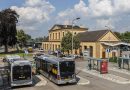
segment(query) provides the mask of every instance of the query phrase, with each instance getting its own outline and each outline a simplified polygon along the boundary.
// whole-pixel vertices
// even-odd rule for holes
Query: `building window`
[[[50,35],[50,41],[51,39],[51,33]]]
[[[60,38],[60,31],[59,33],[59,40]]]
[[[59,50],[60,49],[60,45],[58,45]]]
[[[54,50],[54,43],[53,45],[53,52]]]
[[[45,45],[45,51],[46,49],[46,43]]]
[[[57,45],[55,45],[55,49],[57,50]]]
[[[53,40],[54,38],[54,32],[53,34]]]
[[[57,33],[55,33],[55,36],[57,40]]]
[[[93,57],[93,46],[90,46],[90,57]]]
[[[48,43],[47,45],[47,51],[48,49]]]
[[[87,48],[87,46],[84,46],[84,50],[88,49]]]

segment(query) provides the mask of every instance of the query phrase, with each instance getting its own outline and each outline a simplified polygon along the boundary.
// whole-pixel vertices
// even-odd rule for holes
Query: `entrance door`
[[[93,57],[93,46],[90,46],[90,57]]]
[[[116,52],[112,52],[112,57],[115,57],[116,56]]]
[[[102,58],[106,58],[106,53],[104,52],[102,52]]]

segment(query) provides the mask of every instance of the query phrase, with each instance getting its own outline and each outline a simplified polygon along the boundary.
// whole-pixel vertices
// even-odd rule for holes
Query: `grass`
[[[26,55],[24,54],[26,53],[15,53],[11,54],[0,54],[0,57],[4,57],[6,55],[18,55],[22,57]],[[34,55],[30,53],[25,56],[31,56]]]
[[[32,56],[34,54],[30,53],[26,55],[23,51],[16,52],[18,51],[11,51],[13,52],[5,53],[0,53],[0,57],[4,57],[6,55],[18,55],[22,57],[25,56]]]

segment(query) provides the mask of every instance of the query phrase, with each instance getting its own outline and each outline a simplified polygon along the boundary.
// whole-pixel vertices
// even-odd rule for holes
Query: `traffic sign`
[[[110,51],[110,49],[106,49],[106,52],[109,53]]]

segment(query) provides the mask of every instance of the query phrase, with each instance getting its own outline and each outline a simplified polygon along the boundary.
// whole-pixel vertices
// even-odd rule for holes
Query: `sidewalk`
[[[77,81],[78,81],[77,85],[86,85],[90,84],[90,81],[82,77],[78,76],[75,77],[77,77]]]
[[[45,86],[47,83],[46,79],[41,75],[36,75],[33,77],[34,85],[37,86]]]
[[[121,77],[113,74],[108,74],[110,73],[106,74],[99,74],[101,73],[95,70],[89,70],[82,68],[77,68],[77,69],[89,74],[102,78],[116,83],[121,84],[130,84],[130,80],[126,78]]]

